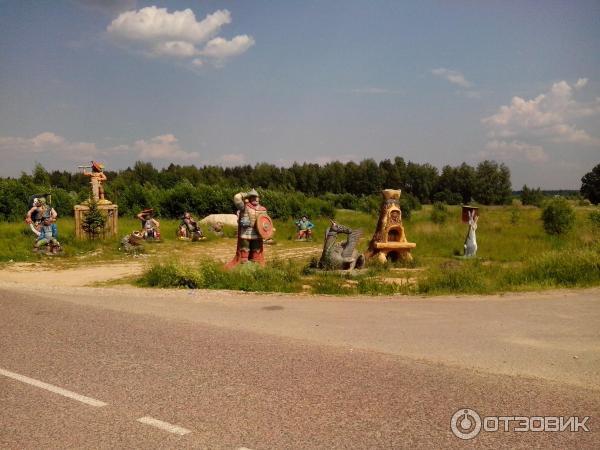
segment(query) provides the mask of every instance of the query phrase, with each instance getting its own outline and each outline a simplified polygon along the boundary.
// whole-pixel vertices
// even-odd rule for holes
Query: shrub
[[[418,199],[414,196],[410,194],[406,193],[402,193],[400,200],[400,207],[402,214],[403,219],[410,219],[413,210],[419,210],[422,208],[421,204]]]
[[[431,221],[437,224],[442,224],[446,222],[448,214],[447,208],[445,204],[440,202],[433,203],[433,208],[431,214]]]
[[[573,209],[564,198],[556,197],[547,203],[543,210],[542,215],[543,224],[545,231],[549,234],[559,235],[567,232],[573,227],[575,219],[575,214]]]
[[[521,201],[523,205],[531,205],[541,207],[544,200],[544,195],[539,187],[537,189],[529,188],[525,184],[522,189],[521,197]]]

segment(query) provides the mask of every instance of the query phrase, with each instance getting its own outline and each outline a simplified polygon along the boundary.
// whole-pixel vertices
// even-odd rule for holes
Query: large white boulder
[[[209,225],[214,225],[218,222],[224,225],[229,226],[237,227],[238,223],[238,216],[235,214],[212,214],[200,220],[200,224]]]

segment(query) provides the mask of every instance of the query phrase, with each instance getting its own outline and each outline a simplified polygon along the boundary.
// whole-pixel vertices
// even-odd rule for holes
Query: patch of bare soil
[[[24,284],[33,284],[49,286],[60,286],[79,287],[96,285],[100,283],[110,282],[141,275],[145,267],[153,261],[165,257],[184,258],[194,262],[204,258],[211,259],[225,263],[235,255],[235,239],[227,239],[210,243],[195,243],[186,247],[182,246],[167,254],[161,253],[159,247],[154,254],[141,255],[145,257],[115,262],[84,263],[84,258],[79,258],[81,265],[73,265],[71,261],[63,267],[45,263],[18,263],[8,264],[0,268],[0,280],[9,282]],[[266,260],[288,260],[307,259],[313,256],[318,256],[320,250],[315,246],[308,245],[296,248],[278,245],[265,246]]]
[[[97,283],[107,281],[116,280],[137,275],[141,273],[144,267],[142,263],[135,261],[123,263],[100,263],[97,265],[89,265],[66,268],[54,268],[47,265],[41,266],[34,263],[22,263],[7,265],[0,270],[0,278],[4,281],[23,284],[47,286],[86,286]]]

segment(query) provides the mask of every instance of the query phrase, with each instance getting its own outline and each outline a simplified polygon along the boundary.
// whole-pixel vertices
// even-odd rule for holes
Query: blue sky
[[[369,157],[379,160],[398,156],[420,163],[429,162],[438,167],[494,159],[511,167],[513,187],[579,188],[581,177],[600,161],[600,1],[185,1],[151,2],[130,0],[0,1],[0,176],[16,176],[39,161],[50,169],[71,169],[94,158],[102,161],[111,169],[125,168],[140,158],[161,167],[170,163],[231,165],[266,161],[285,166],[297,161],[359,160]]]

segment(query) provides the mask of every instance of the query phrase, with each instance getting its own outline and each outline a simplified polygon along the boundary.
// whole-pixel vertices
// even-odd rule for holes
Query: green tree
[[[511,189],[510,172],[507,166],[493,161],[486,160],[480,163],[477,167],[475,173],[475,177],[474,196],[475,200],[486,205],[491,204],[506,204],[510,203],[512,193]]]
[[[428,163],[420,165],[415,163],[409,162],[406,169],[406,190],[418,198],[421,203],[430,203],[436,186],[438,181],[438,169]]]
[[[35,167],[32,173],[33,182],[37,185],[45,187],[50,187],[50,175],[40,163],[36,163]]]
[[[580,190],[582,196],[588,199],[591,203],[596,204],[600,204],[600,163],[593,168],[591,172],[586,173],[581,179],[582,183]]]
[[[106,224],[107,219],[105,215],[98,209],[97,201],[93,197],[93,195],[90,195],[89,209],[83,218],[81,226],[84,231],[89,239],[96,239],[102,232]]]

